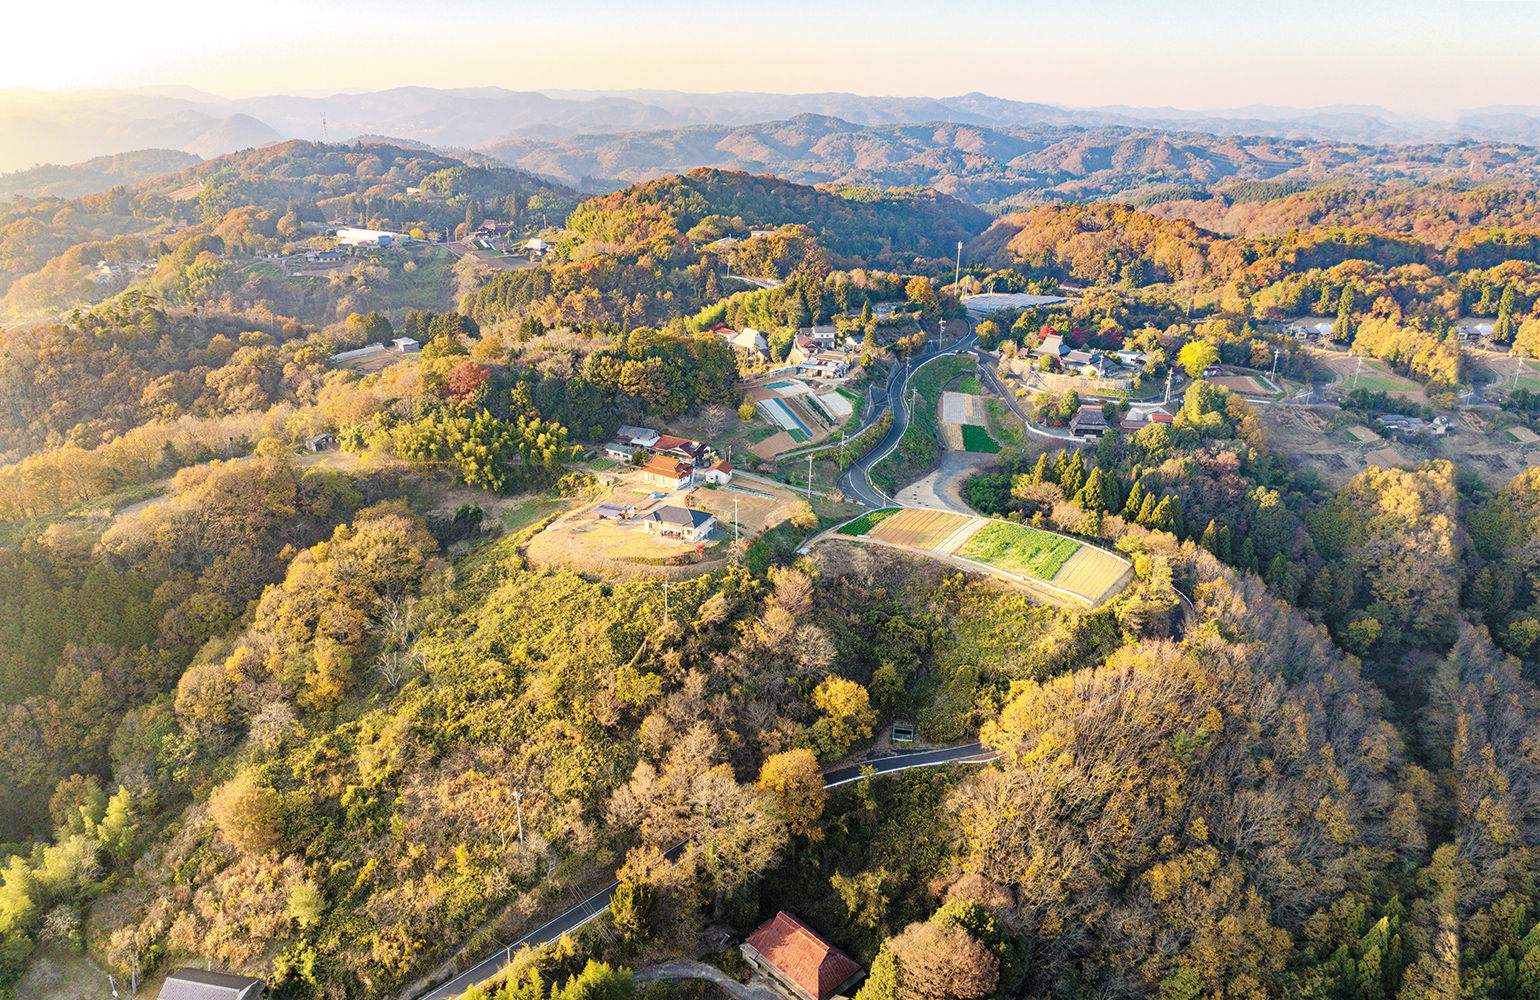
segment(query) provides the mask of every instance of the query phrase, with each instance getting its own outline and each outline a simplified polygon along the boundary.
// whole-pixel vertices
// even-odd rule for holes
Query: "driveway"
[[[633,974],[633,981],[638,984],[661,981],[675,981],[700,979],[712,982],[736,1000],[784,1000],[758,972],[752,976],[748,984],[740,983],[714,966],[692,960],[678,960],[639,970]]]

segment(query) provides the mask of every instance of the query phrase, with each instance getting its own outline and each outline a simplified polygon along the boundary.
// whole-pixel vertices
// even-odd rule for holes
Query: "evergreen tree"
[[[1051,463],[1046,452],[1039,455],[1039,458],[1028,475],[1030,480],[1034,484],[1038,484],[1055,481],[1055,468]]]
[[[1140,479],[1136,477],[1130,490],[1123,508],[1123,516],[1126,520],[1137,521],[1141,513],[1142,506],[1148,496]]]
[[[1109,505],[1107,496],[1108,490],[1107,478],[1099,467],[1092,469],[1083,486],[1074,496],[1073,501],[1085,511],[1099,514],[1107,510]]]

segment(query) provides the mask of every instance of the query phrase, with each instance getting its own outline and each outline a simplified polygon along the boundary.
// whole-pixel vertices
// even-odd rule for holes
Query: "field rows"
[[[928,550],[932,550],[971,520],[967,515],[939,511],[910,509],[885,519],[869,532],[869,537],[891,544]]]

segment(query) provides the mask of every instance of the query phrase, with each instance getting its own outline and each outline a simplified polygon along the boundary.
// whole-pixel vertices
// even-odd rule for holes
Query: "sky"
[[[41,43],[11,46],[0,68],[0,86],[64,91],[183,84],[229,97],[415,87],[499,86],[517,90],[650,88],[708,92],[740,90],[941,97],[976,91],[1000,97],[1073,106],[1118,104],[1206,109],[1268,104],[1308,107],[1368,103],[1400,112],[1434,114],[1494,104],[1540,105],[1540,0],[1207,0],[1032,2],[981,0],[959,5],[911,0],[782,0],[739,5],[723,0],[455,0],[277,0],[231,5],[189,0],[74,0],[68,10],[73,33],[65,44],[56,7],[30,3],[6,16],[9,37]]]

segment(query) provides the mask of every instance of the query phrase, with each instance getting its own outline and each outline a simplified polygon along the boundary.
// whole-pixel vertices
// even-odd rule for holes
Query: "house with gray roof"
[[[159,1000],[257,1000],[267,988],[263,981],[254,978],[198,969],[189,967],[178,970],[167,977],[158,995]]]

